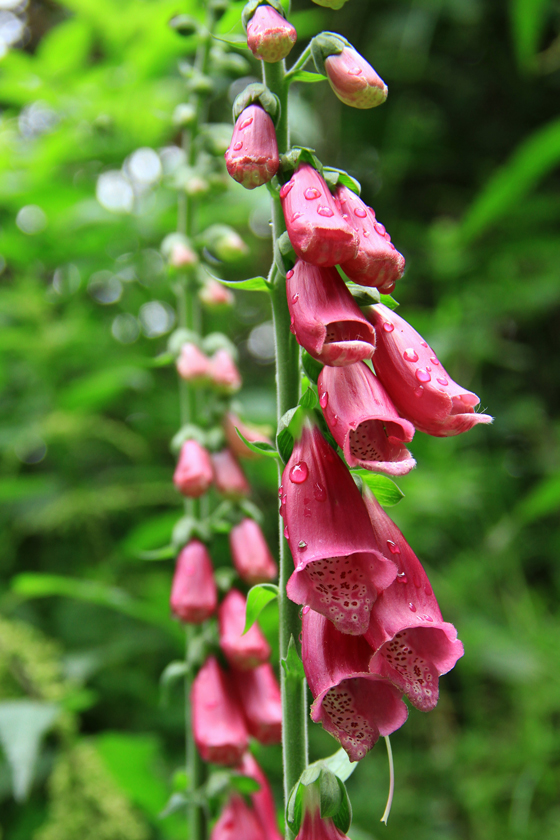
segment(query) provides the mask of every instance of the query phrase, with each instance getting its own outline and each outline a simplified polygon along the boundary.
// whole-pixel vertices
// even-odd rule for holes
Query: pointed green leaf
[[[385,506],[394,506],[404,498],[404,494],[391,478],[363,469],[352,469],[351,473],[359,477],[364,484],[372,491],[381,505]]]
[[[244,634],[251,628],[264,608],[273,600],[277,598],[279,590],[275,584],[263,583],[252,587],[247,595],[246,616],[245,627],[243,633]]]
[[[260,276],[257,276],[246,280],[238,281],[228,281],[218,278],[214,278],[224,285],[234,289],[242,289],[248,291],[254,291],[269,292],[269,287],[265,278]]]
[[[21,802],[27,797],[33,780],[33,775],[41,741],[46,732],[51,728],[60,712],[58,705],[25,699],[11,701],[0,702],[0,742],[11,770],[13,795],[17,802]]]
[[[292,453],[294,444],[294,440],[288,429],[284,429],[277,435],[277,444],[280,455],[284,463],[288,461]]]
[[[334,817],[338,812],[342,804],[343,794],[340,787],[340,782],[333,772],[324,767],[321,773],[319,783],[320,805],[320,811],[321,817],[325,819]]]
[[[304,409],[311,410],[318,404],[317,395],[314,389],[309,386],[300,399],[299,406]]]
[[[281,664],[288,679],[296,681],[300,681],[304,679],[305,675],[302,662],[297,650],[293,636],[291,636],[289,644],[286,658],[281,660]]]
[[[319,73],[302,70],[295,72],[295,74],[289,77],[289,82],[317,83],[316,82],[326,81],[327,77]]]
[[[258,454],[278,459],[280,456],[277,449],[267,441],[261,442],[262,441],[251,442],[243,435],[237,427],[235,427],[235,431],[244,444],[252,451]]]

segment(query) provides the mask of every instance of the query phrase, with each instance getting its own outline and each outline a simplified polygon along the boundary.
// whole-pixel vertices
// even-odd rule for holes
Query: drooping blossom
[[[328,80],[335,95],[345,104],[358,109],[366,109],[375,107],[385,102],[388,94],[387,86],[371,65],[352,46],[345,46],[340,53],[330,55],[325,59],[324,64]]]
[[[282,715],[280,689],[272,667],[268,662],[250,670],[238,671],[232,671],[233,680],[236,687],[249,732],[255,738],[261,743],[266,745],[281,743]]]
[[[360,467],[393,475],[405,475],[417,464],[405,444],[412,440],[415,430],[413,424],[399,417],[397,412],[380,381],[364,362],[342,367],[323,367],[318,379],[318,388],[320,404],[331,433],[343,451],[349,467]]]
[[[339,830],[331,818],[321,818],[320,809],[320,800],[319,793],[315,785],[310,785],[305,788],[303,800],[303,820],[299,831],[295,840],[349,840],[345,834]]]
[[[375,348],[375,332],[355,302],[339,274],[334,268],[318,268],[298,259],[294,268],[287,273],[286,291],[293,331],[299,344],[305,348],[310,355],[327,365],[346,365],[372,358]]]
[[[220,817],[213,828],[209,840],[268,840],[256,813],[245,801],[241,794],[233,793],[230,798]]]
[[[229,543],[234,567],[242,580],[251,585],[275,580],[278,573],[277,565],[273,558],[260,527],[253,519],[246,517],[237,525],[232,528],[229,535]]]
[[[308,263],[318,266],[333,266],[354,258],[358,250],[358,236],[355,230],[343,216],[338,205],[320,173],[307,163],[301,163],[292,177],[280,190],[280,198],[290,241],[297,255]]]
[[[242,380],[236,365],[229,352],[226,349],[222,348],[215,352],[210,359],[209,370],[209,377],[214,385],[227,393],[233,393],[241,388]]]
[[[213,468],[208,451],[197,441],[192,438],[183,443],[173,477],[173,481],[176,487],[184,496],[196,498],[204,494],[210,486],[213,480]]]
[[[398,528],[387,515],[370,491],[365,490],[364,497],[378,549],[397,563],[398,571],[396,580],[373,605],[370,625],[365,637],[374,652],[369,665],[370,671],[388,679],[408,696],[411,703],[422,711],[434,709],[438,699],[438,677],[450,671],[464,652],[463,645],[457,638],[457,631],[453,625],[443,621],[440,609],[427,576],[420,562]]]
[[[194,679],[191,693],[192,723],[194,739],[198,750],[204,761],[231,766],[239,762],[248,745],[248,734],[244,718],[234,691],[227,674],[223,671],[214,657],[209,657]]]
[[[223,421],[223,426],[224,432],[228,446],[235,456],[246,458],[259,458],[258,454],[254,452],[245,445],[237,433],[236,429],[238,429],[245,439],[252,443],[259,441],[268,443],[272,445],[270,438],[255,426],[249,425],[240,420],[238,416],[231,412],[227,412],[224,416]]]
[[[246,598],[237,590],[231,589],[226,595],[218,610],[220,646],[229,663],[236,668],[242,670],[252,669],[264,663],[269,659],[271,651],[270,646],[259,627],[258,623],[254,623],[247,633],[243,634],[246,617]]]
[[[377,304],[369,308],[368,319],[375,325],[378,339],[374,365],[376,372],[400,415],[412,422],[417,429],[434,436],[453,436],[469,430],[476,424],[493,422],[489,415],[474,412],[474,407],[481,401],[475,394],[462,388],[450,378],[433,351],[413,327],[397,314],[382,304]]]
[[[363,286],[376,287],[383,293],[389,294],[394,288],[396,282],[404,273],[405,259],[395,248],[387,231],[376,219],[374,211],[370,208],[353,192],[344,185],[339,183],[334,194],[339,201],[342,210],[356,230],[359,238],[359,247],[356,257],[341,264],[342,269],[351,280]]]
[[[407,717],[407,708],[402,699],[402,691],[397,688],[386,678],[369,672],[372,650],[363,636],[352,636],[340,633],[329,620],[305,606],[302,617],[302,660],[306,676],[314,701],[311,707],[311,717],[314,722],[319,722],[345,749],[351,761],[358,761],[374,746],[380,735],[387,736],[403,725]]]
[[[250,492],[250,487],[241,467],[231,451],[227,448],[218,452],[212,453],[211,458],[214,474],[214,478],[216,486],[220,493],[230,498],[236,499],[246,495]]]
[[[212,277],[208,277],[200,289],[198,295],[202,303],[209,307],[232,306],[235,301],[233,293],[222,283]]]
[[[356,635],[364,633],[368,627],[372,608],[378,596],[396,577],[396,565],[373,547],[373,535],[367,512],[351,475],[342,461],[321,435],[318,429],[306,423],[283,473],[281,489],[281,510],[285,525],[284,534],[289,544],[295,567],[287,585],[287,596],[296,603],[309,606],[331,620],[341,632]]]
[[[261,4],[257,8],[247,25],[247,44],[254,56],[269,63],[279,62],[289,54],[297,39],[297,33],[294,26],[288,21],[271,6],[266,4]]]
[[[178,557],[172,584],[170,599],[170,606],[172,611],[178,618],[187,623],[199,624],[213,615],[217,607],[217,590],[213,575],[213,571],[211,559],[205,545],[198,540],[192,540],[181,551]]]
[[[177,370],[182,379],[189,382],[198,382],[205,381],[208,377],[210,360],[193,342],[186,342],[181,347],[180,354],[176,363]]]
[[[274,800],[271,789],[265,774],[251,753],[246,751],[237,770],[243,775],[252,778],[260,784],[260,789],[250,795],[253,807],[262,826],[267,840],[285,840],[279,831]]]
[[[279,167],[279,155],[274,124],[268,113],[258,104],[252,104],[245,108],[237,119],[234,128],[231,142],[225,154],[226,165],[229,175],[248,189],[253,189],[266,183],[273,178]]]

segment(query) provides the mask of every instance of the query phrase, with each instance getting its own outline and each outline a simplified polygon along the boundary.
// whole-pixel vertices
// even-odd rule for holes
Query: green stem
[[[271,274],[272,283],[271,294],[276,350],[277,415],[278,421],[286,411],[297,404],[299,397],[299,348],[290,330],[290,317],[287,303],[285,278],[276,269]],[[298,681],[288,677],[281,667],[282,714],[283,718],[282,739],[283,749],[284,795],[286,804],[290,792],[307,765],[307,709],[305,680]],[[293,568],[293,563],[288,544],[283,535],[283,523],[280,517],[279,630],[280,657],[285,660],[291,637],[297,644],[301,627],[299,607],[287,598],[286,585]],[[282,111],[275,130],[280,154],[287,152],[289,148],[288,105],[288,85],[286,81],[284,62],[273,64],[263,62],[264,79],[269,89],[279,97]],[[274,242],[285,230],[284,219],[278,195],[272,197],[272,217]],[[292,840],[293,834],[287,829],[286,838]],[[281,479],[281,469],[279,465],[279,479]]]
[[[293,78],[298,71],[302,70],[310,60],[312,56],[311,51],[311,47],[309,44],[301,54],[294,64],[286,74],[285,77],[287,84],[290,84]]]

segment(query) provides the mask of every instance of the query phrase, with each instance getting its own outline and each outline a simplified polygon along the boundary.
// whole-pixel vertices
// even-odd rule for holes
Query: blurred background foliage
[[[167,663],[182,656],[183,634],[167,610],[172,563],[139,560],[139,552],[165,545],[182,507],[170,481],[174,463],[167,444],[179,424],[174,369],[153,365],[174,325],[174,298],[158,245],[176,223],[176,183],[182,162],[172,113],[186,95],[178,64],[196,45],[172,33],[166,22],[179,11],[201,16],[203,5],[191,0],[1,0],[0,5],[0,393],[0,746],[0,836],[5,840],[171,840],[187,836],[181,813],[158,819],[172,791],[183,783],[183,716],[181,688],[172,684],[162,698],[158,680]],[[560,834],[560,596],[558,336],[560,332],[560,2],[554,0],[351,0],[337,13],[297,0],[293,3],[300,44],[322,28],[340,30],[375,66],[391,88],[387,104],[375,112],[346,109],[323,84],[293,90],[294,141],[315,146],[324,162],[350,170],[409,263],[396,292],[403,314],[431,343],[454,378],[480,395],[495,424],[446,441],[417,434],[412,446],[419,468],[399,483],[407,497],[391,512],[429,571],[446,619],[456,623],[467,654],[443,681],[439,708],[428,716],[412,710],[407,725],[393,737],[397,777],[396,798],[388,828],[376,827],[386,798],[386,761],[382,746],[367,757],[349,782],[355,815],[352,840],[494,840],[500,838],[555,840]],[[235,312],[205,314],[205,329],[228,331],[239,348],[245,385],[239,399],[246,417],[271,424],[275,418],[269,305],[262,294],[237,291]],[[269,256],[267,194],[232,185],[228,192],[212,191],[201,210],[200,227],[217,220],[236,225],[252,254],[226,273],[230,280],[266,273]],[[235,67],[225,60],[211,96],[211,120],[229,124],[231,99],[259,68],[241,49]],[[267,459],[247,467],[272,545],[276,528],[275,468]],[[267,748],[258,757],[279,788],[279,752]],[[328,753],[336,744],[315,727],[312,732],[313,758]],[[242,3],[234,2],[220,24],[223,33],[235,32]],[[265,632],[275,641],[275,616],[272,606],[261,617]],[[213,550],[216,565],[229,564],[225,537]]]

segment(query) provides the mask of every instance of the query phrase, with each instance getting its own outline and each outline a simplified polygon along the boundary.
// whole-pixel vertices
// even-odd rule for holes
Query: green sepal
[[[196,333],[190,330],[181,328],[174,331],[170,336],[167,343],[167,351],[175,357],[180,356],[181,348],[185,343],[192,343],[201,349],[201,343],[200,336]]]
[[[274,584],[265,583],[254,585],[248,592],[246,606],[246,620],[242,636],[250,629],[257,620],[262,611],[272,600],[277,599],[279,592],[278,586]]]
[[[169,27],[182,37],[190,37],[199,33],[200,27],[198,21],[189,15],[185,14],[177,14],[169,20]]]
[[[339,830],[345,835],[349,829],[351,824],[352,814],[350,802],[344,783],[328,766],[328,760],[315,762],[307,767],[294,787],[289,797],[286,812],[286,821],[294,835],[299,832],[307,808],[319,808],[319,812],[322,819],[331,819]]]
[[[261,106],[271,118],[276,126],[280,115],[280,99],[273,93],[262,83],[254,83],[247,86],[236,98],[233,104],[233,118],[235,122],[244,110],[252,104],[257,104]]]
[[[208,522],[196,520],[193,516],[185,516],[180,518],[173,528],[172,537],[172,544],[178,549],[180,549],[193,539],[196,538],[206,543],[210,542],[212,534],[211,528]]]
[[[202,348],[207,355],[211,355],[221,349],[226,349],[235,361],[238,357],[237,348],[225,334],[217,332],[213,332],[205,336],[202,342]]]
[[[345,47],[350,47],[351,45],[344,37],[337,33],[329,32],[323,32],[313,38],[310,44],[311,54],[318,73],[326,76],[325,63],[325,59],[331,55],[336,55],[341,53]]]
[[[306,415],[306,411],[299,405],[285,412],[279,422],[277,434],[277,448],[285,464],[288,461],[293,451],[294,440],[299,438]]]
[[[339,183],[347,187],[359,196],[361,193],[361,184],[354,178],[344,171],[333,167],[323,167],[323,176],[332,192]]]
[[[281,665],[284,670],[287,679],[299,682],[305,679],[305,673],[301,659],[297,651],[293,635],[290,638],[286,657],[281,660]]]
[[[194,424],[184,424],[173,437],[170,443],[170,449],[175,454],[179,453],[184,443],[188,440],[194,440],[202,446],[206,448],[207,440],[206,432],[201,427]]]
[[[242,12],[241,19],[245,31],[247,30],[247,26],[259,5],[268,5],[275,9],[284,19],[286,16],[281,0],[250,0],[245,6]]]
[[[312,387],[308,387],[301,397],[298,404],[301,408],[309,410],[313,410],[316,406],[318,402],[317,393]]]
[[[280,169],[284,181],[287,181],[301,163],[308,163],[322,175],[323,169],[323,165],[315,153],[314,149],[308,147],[294,146],[290,151],[280,156]]]

